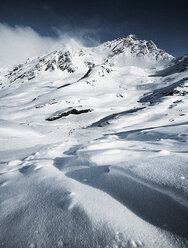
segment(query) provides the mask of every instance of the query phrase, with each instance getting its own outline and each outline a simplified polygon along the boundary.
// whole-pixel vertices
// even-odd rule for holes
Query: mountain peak
[[[137,36],[135,34],[132,34],[128,35],[126,39],[138,40]]]
[[[110,52],[110,58],[117,58],[118,55],[118,61],[122,56],[124,59],[125,62],[126,60],[126,66],[129,62],[139,64],[136,62],[140,62],[140,60],[144,61],[144,65],[146,63],[145,62],[152,64],[160,63],[165,64],[170,62],[174,57],[169,54],[163,50],[158,48],[153,41],[149,40],[150,41],[138,39],[135,34],[131,34],[124,38],[119,38],[115,40],[111,41],[108,42],[101,45],[106,47],[109,48]]]

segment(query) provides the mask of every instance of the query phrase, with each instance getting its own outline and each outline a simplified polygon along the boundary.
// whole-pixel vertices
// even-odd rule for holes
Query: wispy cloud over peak
[[[11,26],[6,24],[0,23],[0,67],[5,67],[22,62],[28,58],[37,56],[64,46],[68,47],[69,44],[75,43],[87,46],[90,45],[94,46],[99,44],[99,40],[95,34],[93,30],[85,29],[80,29],[75,31],[73,30],[71,31],[64,27],[60,29],[53,27],[53,30],[56,35],[55,37],[48,37],[42,36],[30,27],[26,26]]]

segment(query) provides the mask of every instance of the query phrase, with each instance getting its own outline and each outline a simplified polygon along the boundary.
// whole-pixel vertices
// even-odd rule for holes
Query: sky
[[[115,39],[121,37],[125,37],[130,34],[136,34],[137,38],[148,40],[153,40],[158,47],[177,57],[188,53],[188,0],[121,0],[97,0],[93,1],[79,0],[5,0],[0,0],[0,65],[9,61],[10,57],[5,54],[12,53],[12,60],[16,62],[18,57],[28,57],[52,48],[56,43],[67,42],[69,38],[73,38],[87,46],[94,46],[106,41]]]

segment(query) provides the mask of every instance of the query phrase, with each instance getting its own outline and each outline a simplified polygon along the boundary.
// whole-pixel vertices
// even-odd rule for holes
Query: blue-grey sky
[[[100,0],[91,1],[83,0],[30,0],[5,0],[0,0],[0,23],[7,24],[13,27],[16,25],[26,27],[30,27],[41,36],[48,36],[53,38],[64,33],[69,36],[82,39],[86,45],[91,46],[95,44],[120,37],[125,37],[129,34],[135,33],[141,39],[152,40],[161,48],[175,56],[180,56],[188,53],[188,0]]]

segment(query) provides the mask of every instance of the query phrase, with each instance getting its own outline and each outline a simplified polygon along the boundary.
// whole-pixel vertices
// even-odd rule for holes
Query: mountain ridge
[[[26,62],[13,67],[13,68],[8,70],[7,77],[12,82],[16,80],[25,78],[31,81],[35,76],[40,74],[40,71],[53,71],[55,70],[66,71],[70,73],[73,73],[80,70],[83,74],[87,73],[87,70],[96,65],[111,67],[115,64],[119,64],[119,66],[127,66],[136,64],[137,66],[146,67],[162,66],[168,64],[175,58],[159,48],[151,41],[140,40],[134,35],[130,35],[125,38],[121,38],[111,41],[106,42],[96,47],[83,47],[75,42],[71,42],[68,46],[66,44],[64,48],[60,48],[54,51],[32,59],[28,59]]]

